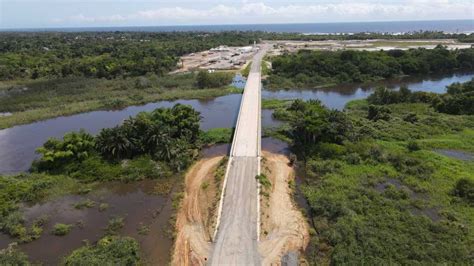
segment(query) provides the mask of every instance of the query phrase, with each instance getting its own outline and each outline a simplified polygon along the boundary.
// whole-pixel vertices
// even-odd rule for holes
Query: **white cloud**
[[[261,2],[254,2],[243,0],[239,5],[221,4],[207,8],[165,7],[144,10],[128,14],[119,14],[107,16],[88,16],[81,14],[74,16],[53,20],[53,22],[60,23],[65,21],[83,23],[112,23],[117,22],[153,24],[157,25],[172,24],[194,24],[217,23],[282,23],[301,22],[344,21],[404,20],[439,19],[473,19],[474,7],[471,1],[437,0],[405,0],[393,2],[389,4],[383,4],[379,1],[371,2],[335,1],[319,4],[294,4],[272,5]]]

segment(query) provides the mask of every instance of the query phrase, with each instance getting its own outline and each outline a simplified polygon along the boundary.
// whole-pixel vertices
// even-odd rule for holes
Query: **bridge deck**
[[[210,265],[259,265],[261,259],[258,250],[259,216],[258,203],[258,183],[255,177],[259,172],[260,162],[260,126],[261,103],[260,99],[261,87],[260,64],[266,50],[266,46],[255,55],[243,94],[237,123],[224,185],[224,193],[221,202],[221,208],[215,243],[210,259]]]

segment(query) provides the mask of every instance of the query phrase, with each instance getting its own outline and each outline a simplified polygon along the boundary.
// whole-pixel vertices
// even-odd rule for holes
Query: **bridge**
[[[255,177],[260,174],[261,140],[261,61],[269,47],[264,44],[254,57],[243,94],[228,163],[218,212],[217,225],[214,237],[214,246],[210,258],[210,265],[260,265],[258,246],[260,222],[259,213],[259,185]]]

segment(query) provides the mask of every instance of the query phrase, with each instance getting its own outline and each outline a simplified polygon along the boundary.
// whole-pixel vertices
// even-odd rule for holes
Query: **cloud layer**
[[[119,23],[164,25],[185,24],[211,24],[220,23],[224,24],[231,23],[235,24],[246,23],[280,23],[305,22],[362,21],[410,20],[433,19],[473,19],[474,9],[472,1],[428,0],[412,0],[410,1],[397,1],[387,4],[379,3],[383,1],[356,3],[352,1],[331,1],[335,3],[309,4],[293,4],[273,5],[262,2],[253,2],[245,1],[237,5],[227,4],[220,4],[203,8],[179,6],[173,7],[161,7],[142,10],[126,14],[120,14],[93,16],[85,14],[79,14],[72,16],[53,19],[57,24],[65,22],[87,24],[110,24]]]

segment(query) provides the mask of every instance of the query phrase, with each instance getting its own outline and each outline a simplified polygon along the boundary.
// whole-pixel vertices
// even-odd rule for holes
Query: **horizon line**
[[[53,27],[49,26],[41,27],[14,27],[6,28],[0,27],[0,31],[30,30],[40,30],[45,31],[49,30],[70,29],[89,29],[112,28],[135,28],[158,27],[195,27],[218,26],[242,26],[265,25],[292,25],[315,24],[341,24],[364,23],[382,23],[405,22],[432,22],[455,21],[474,21],[474,19],[442,19],[438,20],[385,20],[379,21],[350,21],[328,22],[313,22],[281,23],[239,23],[209,24],[181,24],[159,25],[125,25],[117,26],[119,25],[109,26],[63,26]],[[473,30],[474,32],[474,25]]]

